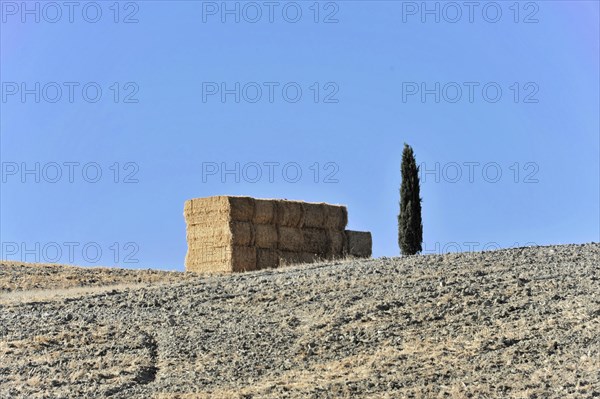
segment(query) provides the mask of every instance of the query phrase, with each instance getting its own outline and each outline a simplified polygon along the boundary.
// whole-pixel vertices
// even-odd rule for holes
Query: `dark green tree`
[[[416,163],[413,150],[410,146],[405,143],[402,158],[401,170],[402,180],[400,191],[400,212],[398,216],[398,231],[399,229],[398,241],[401,253],[405,255],[413,255],[422,252],[422,229],[421,206],[419,174],[419,168]]]

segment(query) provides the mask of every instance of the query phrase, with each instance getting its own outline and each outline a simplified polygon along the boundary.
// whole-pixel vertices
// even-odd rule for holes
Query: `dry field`
[[[147,269],[139,270],[99,267],[90,267],[84,268],[65,265],[27,263],[11,261],[0,261],[0,295],[10,292],[41,290],[54,290],[89,287],[103,287],[111,285],[156,283],[161,282],[173,282],[192,277],[192,275],[174,272]]]
[[[587,244],[513,249],[489,252],[334,262],[231,275],[201,276],[191,274],[111,269],[89,269],[0,263],[0,398],[82,398],[91,397],[188,399],[199,398],[600,398],[600,244]]]

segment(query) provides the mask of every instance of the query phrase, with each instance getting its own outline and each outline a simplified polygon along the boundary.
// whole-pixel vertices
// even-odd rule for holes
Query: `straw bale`
[[[302,229],[297,228],[293,227],[282,226],[278,228],[279,235],[278,248],[286,251],[301,252],[304,248],[304,235]]]
[[[242,197],[232,196],[228,197],[229,203],[229,215],[231,220],[236,221],[242,221],[251,222],[253,218],[254,214],[254,199],[250,197]]]
[[[186,270],[203,272],[242,271],[277,267],[284,264],[309,263],[319,259],[330,259],[348,254],[355,256],[371,256],[371,237],[369,233],[344,231],[348,219],[347,210],[344,206],[296,201],[256,199],[239,196],[216,196],[205,198],[198,198],[186,201],[184,205],[184,212],[188,250],[186,254]]]
[[[248,222],[240,222],[232,221],[229,226],[231,231],[232,241],[233,246],[254,246],[254,227],[252,223]]]
[[[227,263],[211,262],[213,263],[186,263],[186,271],[198,273],[230,273],[231,269]]]
[[[192,206],[193,200],[186,200],[184,204],[184,216],[188,216],[187,215],[192,213]]]
[[[337,230],[344,230],[346,226],[348,221],[348,217],[347,208],[343,206],[335,205],[327,205],[325,208],[325,223],[324,227],[328,229]]]
[[[186,234],[188,242],[193,245],[197,242],[209,244],[218,246],[222,245],[249,246],[254,245],[254,226],[248,222],[232,222],[213,228],[209,228],[197,226],[188,227]]]
[[[322,228],[326,228],[326,204],[322,203],[305,203],[303,209],[304,207],[304,214],[303,227]]]
[[[205,247],[192,248],[188,249],[185,260],[186,271],[203,272],[220,272],[231,271],[231,248],[229,247],[203,246]]]
[[[213,239],[230,241],[232,234],[230,226],[227,224],[223,224],[215,227],[189,226],[186,230],[186,235],[188,239],[194,240]]]
[[[277,214],[277,224],[281,226],[292,227],[301,227],[303,219],[303,203],[295,201],[288,201],[276,200]]]
[[[357,257],[370,257],[372,253],[372,237],[370,232],[366,232],[346,230],[345,232],[347,241],[347,250],[349,255]]]
[[[346,243],[346,236],[343,231],[331,230],[327,230],[328,238],[330,246],[328,253],[328,257],[329,256],[333,258],[338,258],[343,256],[347,252]]]
[[[227,262],[231,257],[231,247],[205,246],[197,246],[199,247],[192,248],[188,250],[188,255],[192,256],[194,261],[200,263],[217,261],[220,262]],[[192,259],[190,257],[190,262]]]
[[[261,224],[255,224],[254,227],[254,234],[255,232],[254,241],[256,247],[260,248],[269,249],[273,249],[277,248],[279,238],[278,237],[278,230],[275,225]]]
[[[273,200],[256,199],[254,203],[254,213],[253,222],[256,224],[275,224],[277,221],[277,201]]]
[[[201,198],[197,198],[190,200],[186,201],[184,205],[184,215],[190,215],[198,213],[216,212],[220,212],[229,213],[229,204],[228,197],[224,196],[216,196],[214,197]]]
[[[229,221],[230,217],[228,210],[199,210],[192,213],[184,215],[186,223],[189,225],[214,226],[221,224],[225,222]]]
[[[208,215],[193,215],[186,217],[186,222],[188,226],[211,227],[215,227],[229,223],[229,218],[228,214],[210,214]]]
[[[249,271],[256,270],[257,262],[257,256],[255,247],[251,247],[233,246],[232,249],[231,267],[231,271],[236,272]]]
[[[213,239],[204,239],[202,240],[188,240],[188,248],[194,250],[203,250],[211,248],[218,248],[224,245],[229,248],[231,242],[224,242],[219,240]]]
[[[278,250],[274,249],[267,249],[257,248],[257,269],[261,269],[276,268],[279,266],[280,259],[280,255]]]
[[[307,252],[318,254],[325,256],[330,252],[330,247],[329,238],[327,230],[316,228],[306,228],[302,230],[303,236],[303,240],[302,251]]]

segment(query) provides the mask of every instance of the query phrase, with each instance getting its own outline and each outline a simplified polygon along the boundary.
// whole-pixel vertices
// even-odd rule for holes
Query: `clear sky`
[[[180,1],[96,2],[1,2],[1,135],[0,258],[19,260],[182,270],[186,249],[183,205],[187,198],[226,194],[347,204],[350,229],[372,231],[374,256],[397,256],[397,221],[402,143],[411,144],[421,167],[425,253],[504,247],[600,241],[599,2],[567,1],[434,2],[373,1],[225,2]]]

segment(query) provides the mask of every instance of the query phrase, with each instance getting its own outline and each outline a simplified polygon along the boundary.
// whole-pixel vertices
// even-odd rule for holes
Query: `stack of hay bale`
[[[191,199],[185,202],[184,213],[187,226],[188,251],[186,257],[186,270],[196,272],[232,272],[274,268],[288,264],[313,262],[318,260],[333,259],[346,256],[369,257],[371,253],[371,235],[367,232],[354,232],[345,230],[348,218],[347,210],[344,206],[296,201],[259,199],[248,197],[226,196]]]

